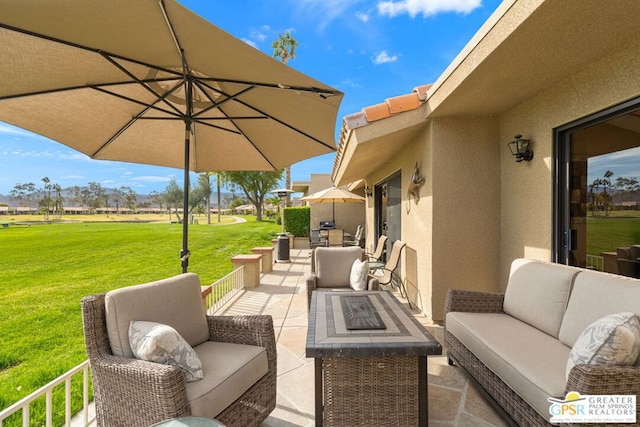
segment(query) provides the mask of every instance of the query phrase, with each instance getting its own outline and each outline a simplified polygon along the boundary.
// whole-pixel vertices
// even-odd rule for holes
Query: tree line
[[[8,195],[21,206],[32,206],[37,203],[40,212],[48,220],[50,215],[61,217],[63,213],[65,204],[84,207],[92,213],[101,208],[114,208],[117,213],[123,208],[131,211],[156,206],[174,213],[179,221],[183,220],[180,213],[206,213],[210,215],[211,198],[214,192],[212,177],[215,182],[217,195],[217,207],[222,206],[221,189],[228,188],[232,194],[231,199],[225,200],[227,206],[232,209],[243,204],[253,204],[256,210],[257,220],[262,221],[264,202],[278,205],[279,199],[270,195],[270,191],[276,188],[282,178],[283,172],[241,171],[237,172],[199,173],[197,181],[189,188],[189,207],[184,207],[184,189],[173,177],[163,192],[153,191],[144,197],[144,201],[138,200],[141,196],[128,186],[123,186],[116,188],[106,188],[96,182],[90,182],[85,187],[75,186],[64,189],[58,184],[53,182],[47,177],[41,179],[41,188],[33,182],[16,184]],[[235,196],[238,190],[242,191],[242,196]]]
[[[589,205],[593,216],[597,216],[601,212],[608,216],[612,206],[614,205],[614,195],[617,196],[618,202],[632,201],[635,200],[640,192],[640,183],[636,177],[632,177],[618,176],[613,183],[612,179],[614,172],[607,170],[601,178],[596,178],[589,186]]]

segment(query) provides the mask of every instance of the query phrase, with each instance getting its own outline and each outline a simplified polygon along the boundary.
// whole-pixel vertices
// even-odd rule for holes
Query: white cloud
[[[242,38],[241,40],[247,44],[257,49],[258,48],[256,43],[253,41],[246,38]]]
[[[315,0],[297,0],[293,3],[296,5],[298,12],[310,17],[314,17],[315,22],[320,30],[324,30],[329,25],[336,19],[343,15],[348,9],[361,1],[362,0],[325,0],[321,1]]]
[[[364,23],[367,23],[369,20],[370,19],[368,14],[363,12],[356,12],[355,17]]]
[[[394,17],[405,13],[409,14],[412,18],[421,13],[424,17],[440,13],[453,12],[466,14],[471,12],[482,5],[482,0],[401,0],[399,1],[382,1],[378,3],[378,10],[379,14]]]
[[[398,57],[397,55],[389,55],[386,50],[383,50],[383,51],[376,55],[373,59],[374,64],[381,64],[393,62],[397,61]]]
[[[155,176],[150,175],[146,176],[141,176],[132,178],[133,181],[137,181],[151,183],[158,183],[167,182],[167,183],[171,180],[172,176]]]
[[[258,31],[252,31],[251,34],[251,38],[259,41],[262,42],[267,39],[267,35],[262,32]]]
[[[40,137],[40,135],[35,134],[20,128],[4,123],[0,123],[0,135],[9,135],[17,137]]]

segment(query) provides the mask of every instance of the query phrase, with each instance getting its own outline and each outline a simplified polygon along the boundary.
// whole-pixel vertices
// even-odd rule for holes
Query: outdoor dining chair
[[[364,225],[358,225],[355,232],[354,236],[345,236],[343,242],[343,246],[358,246],[362,248],[364,247],[364,237],[365,229]]]
[[[328,232],[327,242],[328,240],[328,246],[343,246],[344,244],[344,230],[340,229],[329,229]]]
[[[399,265],[400,257],[402,251],[406,245],[405,243],[397,239],[393,244],[391,252],[383,268],[377,268],[371,271],[370,277],[378,279],[380,285],[388,285],[392,287],[397,287],[400,293],[400,296],[406,299],[411,309],[412,307],[408,295],[404,286],[404,283],[399,273],[396,272]]]
[[[382,262],[382,258],[386,245],[388,238],[386,235],[381,235],[378,240],[374,253],[366,253],[369,262]]]
[[[309,241],[310,249],[313,249],[312,250],[317,247],[322,247],[327,246],[327,240],[323,237],[321,236],[320,231],[319,229],[312,229],[309,234]]]
[[[276,403],[277,354],[272,317],[265,315],[227,316],[208,316],[203,308],[200,282],[197,274],[187,273],[154,282],[123,288],[81,299],[86,349],[90,364],[94,390],[97,426],[149,426],[164,420],[191,415],[218,420],[226,426],[260,426],[273,410]]]

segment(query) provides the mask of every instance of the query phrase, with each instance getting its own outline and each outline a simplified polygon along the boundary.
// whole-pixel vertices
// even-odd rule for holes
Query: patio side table
[[[312,296],[306,346],[306,356],[315,358],[315,406],[316,426],[417,426],[428,426],[427,355],[442,355],[442,347],[398,301],[389,291],[363,291],[349,292],[315,291]]]

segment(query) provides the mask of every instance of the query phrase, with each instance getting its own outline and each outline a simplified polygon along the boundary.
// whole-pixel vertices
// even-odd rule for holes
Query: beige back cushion
[[[607,315],[623,312],[634,312],[640,316],[640,280],[611,274],[589,271],[583,271],[576,277],[572,292],[559,334],[559,338],[565,345],[572,347],[585,328],[595,321]],[[635,364],[640,364],[640,358]]]
[[[512,264],[509,280],[505,293],[504,306],[505,313],[523,321],[557,338],[569,297],[574,277],[582,270],[576,268],[563,265],[524,259],[515,259]]]
[[[207,321],[202,305],[201,288],[198,276],[192,273],[186,273],[159,281],[123,288],[108,292],[105,297],[106,321],[108,334],[113,354],[119,356],[134,357],[129,343],[128,332],[131,320],[151,321],[168,325],[175,329],[192,347],[208,340],[209,335]]]
[[[360,247],[320,247],[315,249],[315,271],[317,278],[317,288],[332,288],[345,286],[350,287],[350,277],[352,265],[356,259],[362,259],[363,251]]]

